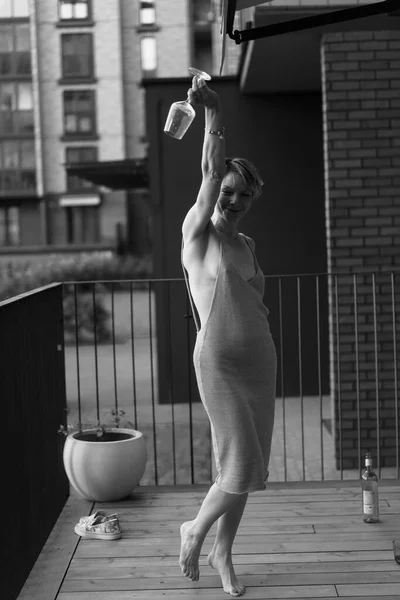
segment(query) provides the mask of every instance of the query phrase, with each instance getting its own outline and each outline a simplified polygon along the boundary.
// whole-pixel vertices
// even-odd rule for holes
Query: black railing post
[[[340,348],[340,321],[339,310],[338,287],[338,276],[334,274],[334,284],[335,306],[335,322],[336,326],[335,330],[336,344],[336,353],[337,393],[338,419],[339,421],[338,425],[339,437],[339,459],[340,477],[343,481],[343,451],[342,428],[342,408],[341,385],[341,371]]]
[[[112,341],[113,363],[114,387],[114,407],[115,413],[114,417],[116,426],[119,427],[119,416],[118,393],[117,374],[116,351],[115,321],[115,307],[114,286],[114,282],[111,282],[111,307],[112,329]]]
[[[282,405],[282,417],[283,439],[283,451],[284,473],[284,481],[287,481],[287,457],[286,434],[286,401],[285,392],[284,369],[284,347],[283,324],[283,308],[282,285],[282,278],[278,277],[279,307],[279,328],[280,350],[280,363],[281,383]]]
[[[356,371],[356,390],[357,412],[357,438],[358,460],[358,471],[361,472],[361,413],[360,382],[360,375],[359,352],[359,340],[358,317],[358,305],[357,282],[357,274],[353,274],[353,292],[354,314],[355,347]]]
[[[153,435],[154,457],[154,465],[155,481],[155,485],[158,485],[158,476],[157,443],[156,426],[155,403],[154,374],[153,345],[153,328],[152,305],[152,282],[150,279],[148,287],[148,297],[149,331],[150,359],[151,381],[151,397],[152,405],[153,427]]]
[[[100,405],[99,392],[99,384],[98,361],[98,338],[97,333],[98,333],[96,297],[95,283],[92,283],[92,294],[93,316],[94,344],[95,368],[95,375],[96,397],[96,406],[97,424],[97,428],[101,427]]]
[[[396,443],[395,447],[396,463],[397,477],[400,478],[400,463],[399,465],[400,458],[399,435],[399,405],[398,382],[398,372],[397,349],[397,332],[396,328],[397,320],[395,285],[395,275],[392,271],[391,276],[391,291],[392,313],[393,341],[393,348],[394,392],[395,414],[395,437]]]
[[[297,307],[298,341],[298,366],[299,384],[299,388],[301,411],[301,444],[302,466],[303,481],[305,481],[305,451],[304,428],[304,408],[303,385],[303,371],[302,348],[302,337],[301,314],[301,291],[300,278],[299,275],[296,279],[297,283]]]
[[[137,429],[137,405],[136,382],[135,347],[134,343],[135,339],[134,315],[133,304],[133,285],[131,280],[129,290],[130,288],[130,315],[131,337],[131,343],[132,365],[132,379],[133,383],[132,387],[133,399],[133,410],[134,428]]]

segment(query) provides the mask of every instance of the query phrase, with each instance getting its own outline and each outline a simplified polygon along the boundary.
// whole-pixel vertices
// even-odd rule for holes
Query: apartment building
[[[136,161],[142,165],[147,153],[144,106],[144,90],[141,83],[144,78],[188,78],[188,66],[193,65],[217,75],[219,68],[221,38],[219,34],[219,2],[215,0],[144,0],[0,0],[0,253],[51,247],[55,249],[84,248],[90,249],[115,247],[118,231],[131,237],[137,215],[133,207],[140,205],[141,219],[150,219],[148,191],[145,182],[137,181],[134,189],[118,189],[118,164],[122,161]],[[98,186],[95,182],[67,174],[66,164],[98,163],[98,170],[112,162],[109,178],[110,187]],[[226,57],[224,74],[233,74],[236,69],[239,51],[232,47]]]

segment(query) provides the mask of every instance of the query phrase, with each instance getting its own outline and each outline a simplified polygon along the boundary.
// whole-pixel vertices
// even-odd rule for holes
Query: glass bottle
[[[170,108],[169,111],[164,128],[164,132],[171,137],[178,139],[182,139],[196,115],[195,111],[189,102],[186,100],[184,101],[178,101],[173,103]],[[211,77],[203,71],[190,67],[189,70],[192,75],[205,80],[211,80]]]
[[[379,522],[379,508],[378,485],[378,478],[372,467],[372,458],[369,452],[365,456],[365,468],[361,476],[362,497],[363,513],[363,520],[367,523],[375,523]]]

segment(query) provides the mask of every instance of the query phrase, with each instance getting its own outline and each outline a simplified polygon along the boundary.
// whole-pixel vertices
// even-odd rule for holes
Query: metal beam
[[[232,33],[233,21],[232,17],[227,23],[227,33],[231,39],[234,39],[236,44],[253,40],[320,27],[381,14],[389,14],[399,10],[399,0],[386,0],[381,2],[338,10],[293,20],[240,31],[236,30]],[[236,5],[236,0],[233,0],[232,7]]]

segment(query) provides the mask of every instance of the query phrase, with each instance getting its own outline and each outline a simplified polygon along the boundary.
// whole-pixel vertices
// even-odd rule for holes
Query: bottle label
[[[364,491],[363,494],[363,510],[364,514],[372,515],[376,509],[377,504],[377,500],[376,493],[372,491]]]

